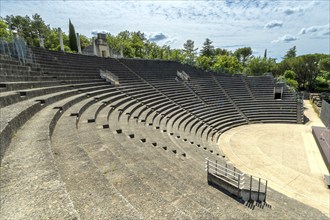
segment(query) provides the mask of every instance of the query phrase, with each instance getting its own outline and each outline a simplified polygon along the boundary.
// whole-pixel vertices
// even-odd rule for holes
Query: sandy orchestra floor
[[[315,208],[330,216],[330,191],[326,186],[323,179],[323,175],[329,173],[324,163],[321,155],[312,134],[311,126],[324,126],[310,105],[309,101],[304,101],[305,115],[310,121],[304,125],[292,124],[255,124],[238,127],[230,130],[222,135],[220,139],[221,149],[228,159],[239,169],[248,174],[267,179],[270,187],[288,196]]]

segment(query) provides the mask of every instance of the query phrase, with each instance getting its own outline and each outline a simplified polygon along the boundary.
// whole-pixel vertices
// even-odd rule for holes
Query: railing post
[[[241,174],[236,174],[241,178],[240,183],[241,190],[242,189],[244,188],[244,176],[246,174],[243,173]],[[241,187],[242,184],[243,186]]]
[[[266,179],[265,190],[265,195],[264,202],[266,202],[267,191],[267,187],[268,181]]]
[[[207,166],[206,164],[207,173],[209,173],[209,162],[208,158],[206,158],[206,162]]]
[[[257,201],[259,201],[260,187],[260,183],[261,179],[259,177],[258,188],[258,194]]]
[[[252,186],[252,176],[250,176],[250,189],[249,196],[249,200],[251,200]]]
[[[217,159],[216,162],[216,174],[218,174],[217,165]]]
[[[238,175],[238,189],[240,189],[240,185],[241,175]]]
[[[228,173],[227,166],[227,162],[226,164],[225,168],[226,166],[225,172],[225,176],[227,176],[227,171]]]

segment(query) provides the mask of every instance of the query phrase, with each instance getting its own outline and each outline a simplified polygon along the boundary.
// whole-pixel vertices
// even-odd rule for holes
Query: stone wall
[[[330,128],[330,104],[324,100],[323,99],[322,104],[320,116],[321,119],[324,124],[327,128]]]

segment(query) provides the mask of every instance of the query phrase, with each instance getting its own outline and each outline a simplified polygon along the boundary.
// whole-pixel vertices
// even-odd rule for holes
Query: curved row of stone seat
[[[168,85],[165,90],[166,92],[167,90],[168,94],[166,94],[162,91],[160,90],[160,86],[155,84],[151,82],[150,82],[150,78],[149,80],[146,81],[148,81],[158,89],[162,94],[164,94],[171,99],[173,99],[169,97],[169,94],[171,94],[174,92],[169,92],[168,89],[169,88],[173,85]],[[187,100],[188,97],[189,99],[191,95],[189,91],[186,91],[187,96],[186,97],[182,97],[181,95],[181,99],[183,100]],[[171,100],[174,102],[178,104],[179,105],[181,104],[179,100]],[[154,109],[152,110],[156,110],[156,111],[158,110]],[[174,89],[170,91],[172,91],[175,89],[171,88]],[[165,83],[164,85],[166,85]],[[177,90],[176,92],[178,92]],[[141,75],[141,72],[140,73]],[[181,93],[182,95],[182,92]]]
[[[80,89],[88,87],[97,86],[108,86],[108,83],[104,82],[100,81],[102,82],[96,82],[94,83],[92,82],[80,84],[74,84],[64,85],[50,86],[37,88],[29,89],[18,90],[14,91],[2,92],[0,95],[0,107],[4,107],[24,100],[34,98],[40,96],[63,91],[67,91],[71,89]]]
[[[279,117],[279,122],[285,122],[285,119],[287,119],[287,122],[292,122],[296,123],[297,120],[296,115],[296,107],[295,101],[285,100],[280,101],[271,99],[265,100],[254,100],[254,96],[249,90],[244,81],[243,76],[238,75],[233,77],[227,76],[221,76],[223,77],[217,76],[216,78],[219,82],[228,95],[234,102],[245,117],[249,118],[250,113],[251,109],[258,108],[263,108],[267,109],[263,112],[258,111],[261,113],[260,122],[265,120],[264,119],[268,114],[272,121],[276,121],[276,117],[273,115],[278,115],[283,117]],[[258,121],[257,115],[254,115],[251,119],[254,121]],[[289,112],[282,111],[284,109],[289,109]],[[287,116],[291,114],[291,117],[287,117]]]
[[[169,146],[165,146],[159,143],[158,135],[152,135],[150,136],[149,132],[144,132],[142,128],[138,126],[136,127],[133,125],[137,125],[135,121],[133,121],[133,124],[126,125],[127,122],[124,118],[123,121],[124,125],[119,122],[119,125],[115,126],[116,127],[120,126],[121,127],[125,127],[118,136],[122,136],[125,132],[125,138],[129,138],[136,141],[136,143],[130,146],[136,146],[138,149],[133,148],[131,152],[133,158],[138,157],[135,152],[142,147],[137,146],[135,145],[140,145],[144,146],[149,143],[152,147],[147,149],[143,148],[144,152],[142,153],[150,156],[152,152],[151,153],[148,149],[155,152],[155,148],[160,150],[163,154],[167,151],[171,152]],[[174,172],[171,172],[166,175],[162,174],[165,172],[160,172],[166,167],[170,167],[169,164],[174,166],[180,162],[176,161],[172,162],[166,160],[166,162],[164,161],[160,167],[163,169],[156,170],[155,174],[160,176],[157,181],[148,181],[153,183],[155,182],[159,182],[162,180],[166,181],[170,181],[169,176]],[[115,114],[119,114],[118,112],[114,112],[112,117],[111,115],[109,120],[110,120],[109,124],[112,125],[118,120],[118,116]],[[167,184],[158,184],[158,186],[162,186],[162,188],[156,188],[161,192],[166,189],[167,190],[169,189],[165,187]],[[140,170],[139,174],[143,174],[141,172],[150,167],[154,168],[155,166],[148,164],[148,166],[141,166],[145,169]],[[159,163],[165,159],[163,158],[158,158],[156,161]],[[143,163],[143,161],[155,161],[150,159],[146,160],[141,160],[140,158],[139,162]],[[105,112],[103,120],[106,120],[108,115]],[[178,181],[179,183],[181,179],[177,179],[175,185],[178,185]],[[149,175],[144,178],[150,178],[151,173],[147,173]],[[139,137],[143,137],[143,143],[141,142]],[[130,153],[128,152],[123,154],[121,157]],[[183,171],[178,168],[176,172]],[[185,176],[186,175],[192,172],[185,172]],[[197,199],[201,199],[195,196],[192,198]],[[196,182],[196,177],[193,177],[194,181]],[[152,131],[159,132],[159,131],[152,129]],[[161,147],[167,147],[166,150]],[[138,132],[142,135],[137,135]],[[101,122],[100,125],[105,124]],[[172,168],[168,169],[173,170],[173,166]],[[123,141],[121,138],[121,144]],[[156,142],[152,142],[156,139]],[[124,149],[120,149],[121,152]],[[188,189],[188,186],[184,187]],[[116,133],[115,131],[111,133]],[[167,145],[169,144],[167,140]],[[182,190],[180,186],[180,191]],[[158,152],[156,155],[158,156]],[[193,183],[196,184],[198,183]]]
[[[166,153],[167,150],[161,148],[162,144],[158,145],[158,142],[154,142],[153,141],[155,140],[150,138],[155,137],[157,135],[151,135],[147,136],[147,132],[140,127],[139,126],[135,127],[130,124],[126,127],[127,120],[122,117],[124,125],[119,122],[120,126],[114,126],[117,128],[122,126],[127,128],[127,130],[123,129],[120,134],[116,134],[116,132],[114,129],[111,133],[122,143],[128,143],[124,145],[127,146],[125,147],[140,145],[135,148],[134,147],[130,150],[123,152],[122,153],[124,146],[118,148],[118,153],[125,162],[126,160],[130,161],[132,156],[137,158],[136,162],[132,163],[131,168],[138,174],[146,178],[150,177],[153,181],[148,181],[155,184],[154,186],[157,189],[161,191],[161,188],[162,184],[157,184],[153,183],[155,182],[151,177],[152,173],[148,171],[145,171],[147,166],[155,167],[149,164],[144,166],[142,164],[141,168],[136,168],[135,164],[141,161],[146,161],[146,159],[141,158],[135,154],[138,150],[142,150],[143,154],[151,155],[151,152],[144,147],[148,142],[148,136],[153,143],[150,146],[152,150],[159,148],[160,152]],[[110,126],[118,121],[118,116],[119,112],[114,112],[115,114],[110,116],[109,122]],[[137,141],[130,145],[126,140],[124,139],[134,139]],[[169,176],[162,174],[161,176],[165,179],[170,181]],[[105,113],[103,119],[105,121],[107,121],[107,115],[109,114]],[[143,143],[140,141],[140,137],[143,137],[144,140]],[[100,122],[98,127],[104,124],[104,122]],[[156,161],[160,162],[163,159],[158,158]],[[169,162],[167,162],[163,164],[160,166],[163,167]],[[222,212],[223,216],[227,212],[223,210]],[[140,130],[141,136],[136,135]],[[195,194],[199,193],[195,187]],[[98,130],[103,133],[105,129]],[[176,173],[178,170],[174,171],[171,171],[171,173]],[[199,198],[199,196],[194,196],[195,199]],[[194,178],[194,185],[196,181],[196,178]],[[136,121],[133,121],[133,124],[136,124]],[[151,130],[157,132],[157,130],[153,129]],[[215,199],[215,195],[211,196]],[[110,138],[109,141],[105,141],[108,143],[110,142]],[[127,155],[131,152],[130,156]],[[157,171],[156,169],[157,173],[162,170]],[[148,174],[142,174],[146,172]],[[161,194],[167,194],[165,192]],[[205,192],[202,193],[205,195]],[[148,128],[151,129],[151,127]],[[134,136],[131,135],[134,134]]]
[[[204,120],[203,117],[208,114],[208,111],[212,109],[214,110],[213,108],[209,106],[205,106],[205,103],[201,102],[201,100],[196,99],[195,95],[185,88],[180,84],[176,83],[176,85],[174,80],[174,83],[165,85],[161,85],[161,83],[152,83],[158,86],[156,87],[166,94],[174,101],[182,106],[186,109],[191,113],[192,113],[191,117],[198,117],[199,119],[207,122],[207,119]],[[185,114],[185,113],[180,114],[172,109],[171,108],[172,113],[169,117],[171,118],[175,116],[176,116],[177,120],[173,119],[173,126],[179,118]],[[219,120],[221,120],[223,112],[218,107],[218,112],[216,113],[218,117]],[[173,90],[171,90],[166,89],[169,87],[174,87],[177,92],[177,93],[171,91]],[[204,109],[200,112],[196,112],[201,114],[195,114],[195,110],[198,109]],[[230,108],[230,103],[228,103],[227,108]],[[222,105],[222,108],[226,108],[226,105]],[[200,102],[199,107],[196,103]],[[184,103],[188,103],[185,107]],[[181,102],[180,98],[183,97],[183,98]],[[193,101],[194,105],[191,104]],[[183,95],[186,94],[186,96]],[[181,94],[179,95],[176,94]],[[234,117],[233,120],[234,122]]]
[[[174,82],[172,77],[174,77],[176,68],[167,68],[170,70],[166,71],[158,65],[163,64],[169,65],[172,62],[155,62],[151,61],[131,60],[124,60],[124,59],[120,61],[128,66],[131,66],[135,70],[137,74],[150,83],[163,93],[167,95],[169,94],[173,96],[174,91],[182,94],[181,100],[184,100],[196,98],[196,94],[193,94],[189,91],[184,91],[184,89],[179,86],[169,82]],[[238,106],[245,106],[244,110],[248,111],[246,107],[250,100],[254,97],[251,91],[247,92],[248,90],[246,84],[244,80],[242,80],[242,76],[238,76],[234,77],[224,77],[230,80],[224,80],[223,84],[233,79],[238,79],[237,86],[232,88],[237,89],[228,91],[229,96],[232,95],[232,99],[236,102]],[[294,113],[292,113],[293,117],[287,117],[283,111],[283,117],[279,117],[279,122],[285,122],[286,118],[288,122],[295,122]],[[275,115],[281,116],[281,112],[277,112],[276,107],[273,112],[270,112],[270,120],[276,120]],[[240,114],[244,114],[245,117],[251,114],[252,116],[252,121],[258,121],[258,120],[253,113],[248,112],[245,115],[243,110],[241,112],[239,108]],[[259,115],[261,116],[259,121],[261,122],[265,121],[265,115],[268,115],[266,110],[263,115]],[[240,93],[245,94],[250,94],[250,96],[245,96],[243,99],[239,97]],[[181,101],[178,99],[173,101],[180,105],[181,105]],[[210,84],[208,79],[207,88],[210,88]],[[264,106],[264,103],[260,103],[259,102],[260,106]],[[236,125],[240,125],[242,121],[241,121]],[[250,98],[246,101],[245,97]],[[219,95],[213,92],[215,96]],[[234,125],[233,123],[229,123],[229,125]],[[211,99],[215,105],[214,100]],[[199,89],[201,87],[198,85]],[[235,108],[232,109],[235,111]],[[154,64],[157,63],[157,65]],[[161,79],[161,81],[158,80]],[[183,95],[186,94],[186,96]]]
[[[126,158],[126,159],[123,164],[120,165],[121,166],[125,166],[124,164],[129,164],[129,160],[135,159],[141,162],[144,160],[139,159],[137,154],[136,150],[133,152],[127,151],[126,153],[125,148],[127,148],[127,146],[121,144],[126,143],[124,142],[126,141],[122,140],[120,145],[122,145],[119,149],[119,152],[117,152],[117,154],[120,153],[122,155],[135,155],[131,158]],[[116,175],[126,175],[131,176],[134,174],[129,174],[130,171],[126,168],[121,167],[120,171],[122,172]],[[93,111],[90,114],[90,116],[84,116],[86,117],[82,120],[80,120],[81,122],[79,128],[84,126],[90,125],[91,124],[83,123],[84,122],[91,116],[95,114]],[[142,206],[139,204],[135,204],[140,207],[138,208],[141,209],[147,209],[146,211],[142,211],[150,215],[150,205],[146,207],[147,206]],[[104,121],[107,121],[108,115],[109,114],[105,111],[104,113],[101,112],[100,114],[101,116],[98,116],[98,121],[99,119],[99,118],[104,118]],[[133,183],[129,184],[130,188],[129,187],[130,190],[135,189],[131,187],[135,187],[136,184],[139,184],[139,180],[138,182],[135,178]],[[111,142],[107,142],[107,143],[111,143],[112,146],[111,151],[115,151],[114,147],[116,140],[112,139]],[[114,113],[116,113],[113,117],[114,121],[118,120],[118,111],[114,111]],[[197,210],[193,210],[193,207],[190,208],[192,209],[187,209],[193,212],[200,212]],[[135,163],[133,167],[132,167],[129,169],[135,168],[139,165]],[[188,203],[193,204],[193,201],[188,200],[186,205],[188,205]],[[150,178],[152,177],[150,171],[148,173],[148,178]],[[112,109],[111,106],[108,106],[108,110],[110,111]],[[152,184],[151,183],[155,184],[154,182],[148,181],[148,184]],[[132,193],[135,191],[131,192],[127,192],[128,188],[125,192],[122,193]],[[143,167],[141,164],[139,169],[140,171]],[[111,100],[111,103],[116,104],[110,98],[109,100]],[[123,190],[121,186],[120,189],[118,188],[119,190],[124,191],[124,189]],[[90,130],[88,129],[88,135],[90,135]],[[212,216],[213,215],[209,213],[208,212],[208,216]],[[98,157],[98,162],[100,161],[100,157]],[[111,179],[114,179],[114,176],[111,176]],[[149,169],[145,167],[144,167],[144,170]],[[109,159],[107,156],[106,160],[110,160]],[[197,204],[193,206],[195,207],[198,206]],[[112,125],[115,123],[108,123]],[[140,175],[142,175],[142,173],[137,173]],[[119,108],[122,108],[120,104]],[[94,111],[98,111],[95,109],[94,107]],[[101,123],[102,126],[105,123]],[[192,213],[189,213],[189,215],[192,215]],[[163,214],[157,214],[158,216]],[[156,188],[159,192],[160,190]],[[98,140],[99,140],[99,138],[95,139]],[[205,209],[204,212],[207,212]],[[204,217],[207,216],[207,215],[204,215]],[[198,208],[202,210],[204,209]],[[132,197],[129,198],[133,199]],[[137,138],[137,136],[134,137]],[[118,141],[117,144],[119,144]],[[123,156],[119,157],[122,158],[122,157]],[[106,165],[105,163],[104,167]],[[117,166],[119,166],[118,163]],[[155,167],[153,166],[152,166],[153,168]],[[158,170],[157,174],[159,172]],[[176,193],[179,194],[179,192]],[[171,195],[166,196],[167,197]],[[183,205],[182,203],[181,207]],[[87,133],[87,130],[85,130],[86,131]],[[104,149],[104,144],[103,147]],[[106,155],[109,156],[108,154]],[[141,188],[141,183],[140,186]],[[185,212],[187,211],[186,209]]]
[[[219,83],[222,84],[224,90],[227,91],[227,97],[229,96],[237,106],[239,113],[237,116],[238,120],[236,124],[228,119],[228,123],[225,121],[216,123],[215,126],[210,126],[207,132],[207,137],[212,134],[211,128],[213,131],[212,138],[216,132],[219,136],[223,132],[227,130],[228,125],[228,129],[237,126],[247,123],[238,115],[243,113],[243,117],[249,118],[251,115],[251,122],[275,122],[278,118],[277,122],[286,123],[284,122],[296,123],[296,106],[291,107],[285,103],[278,104],[278,101],[255,102],[253,101],[255,98],[245,79],[239,75],[234,77],[230,76],[218,77],[220,79]],[[161,69],[154,68],[149,70],[146,66],[152,66],[150,60],[147,65],[145,61],[137,71],[138,74],[154,85],[160,90],[165,93],[166,89],[172,95],[174,90],[186,95],[185,99],[192,98],[194,97],[186,91],[185,92],[176,85],[169,83],[172,79],[170,78],[175,75],[174,70],[166,76]],[[204,84],[204,88],[210,89],[210,87],[214,90],[215,86],[210,86],[210,82],[211,81],[206,79],[200,86],[198,81],[202,79],[200,77],[197,82],[191,84],[197,86],[197,89],[201,89]],[[125,61],[127,65],[130,65],[134,67],[139,67],[139,61],[137,60],[132,61]],[[258,114],[252,109],[255,107],[259,108]],[[267,106],[264,111],[260,111],[260,108],[264,107]],[[265,78],[268,82],[272,83],[270,78]],[[199,92],[199,93],[208,95],[211,93]],[[184,119],[194,117],[186,115]],[[161,81],[156,77],[160,75]],[[204,127],[202,135],[207,128]],[[211,92],[216,97],[218,94]],[[221,129],[224,124],[225,126],[223,130]],[[194,74],[191,74],[192,78],[194,78]],[[215,99],[211,100],[214,104]],[[203,112],[207,114],[207,110]],[[177,115],[177,111],[173,113]],[[175,123],[177,120],[174,120],[174,125]],[[286,108],[289,112],[285,111]],[[269,107],[273,105],[275,107]],[[176,117],[180,119],[180,116]]]
[[[119,119],[120,117],[126,109],[127,110],[126,114],[130,115],[128,116],[134,115],[134,111],[137,111],[139,107],[140,108],[141,108],[139,113],[137,113],[137,117],[134,119],[138,119],[141,112],[142,111],[148,109],[152,110],[152,104],[149,104],[148,100],[156,100],[161,101],[163,97],[155,96],[146,96],[147,92],[146,90],[144,94],[143,92],[139,95],[138,96],[134,95],[134,91],[133,89],[133,94],[129,95],[129,91],[126,95],[122,95],[122,98],[116,102],[111,101],[111,107],[114,111],[115,108],[120,112],[118,115]],[[124,91],[124,90],[119,88],[119,89]]]
[[[157,79],[153,71],[141,71],[141,69],[145,66],[141,65],[142,67],[139,71],[138,73],[141,75],[154,85],[156,85],[158,89],[161,89],[160,86],[163,85],[165,86],[162,88],[165,94],[165,91],[169,93],[170,95],[174,93],[172,92],[175,91],[178,93],[183,94],[187,94],[185,98],[184,96],[184,99],[191,99],[195,98],[195,94],[191,94],[191,92],[189,91],[185,91],[181,89],[181,91],[178,89],[180,89],[177,85],[174,89],[173,86],[174,86],[173,84],[169,84],[167,85],[163,83],[165,76],[168,78],[174,76],[175,72],[171,75],[169,71],[166,76],[166,74],[164,72],[162,75],[162,80],[157,85]],[[180,105],[179,100],[173,100],[176,101]],[[167,89],[171,87],[172,87],[172,90]],[[156,78],[155,82],[152,81]],[[139,61],[135,61],[136,64]],[[158,72],[161,72],[159,69]],[[127,61],[126,63],[128,63]],[[176,113],[175,111],[174,113]],[[219,117],[221,117],[220,115]],[[174,122],[175,124],[175,121]]]
[[[275,85],[271,77],[269,76],[261,76],[255,77],[249,76],[251,77],[247,77],[246,80],[253,94],[256,99],[274,99],[273,90],[273,89]]]
[[[2,189],[1,194],[2,200],[1,212],[3,217],[8,218],[37,218],[41,219],[48,218],[78,218],[82,217],[83,212],[77,213],[76,207],[72,203],[73,193],[68,194],[68,187],[63,185],[62,177],[59,177],[57,165],[53,158],[50,147],[50,137],[57,122],[61,115],[71,106],[89,97],[98,95],[106,93],[113,90],[113,88],[99,89],[95,88],[90,92],[81,94],[76,93],[67,98],[65,96],[42,109],[33,116],[16,135],[13,142],[6,153],[6,157],[2,161],[2,167],[9,167],[1,172]],[[122,201],[122,205],[108,213],[103,217],[110,217],[127,216],[133,218],[140,217],[129,204],[115,192],[110,193],[111,187],[106,186],[102,194],[110,194],[110,201],[114,201],[114,196],[117,195],[117,199]],[[93,209],[95,204],[91,198],[83,202],[89,201]],[[29,179],[31,175],[35,176],[41,181]],[[13,193],[14,189],[17,196],[7,196]],[[48,190],[40,190],[41,186]],[[93,211],[89,210],[89,214],[93,214]],[[32,185],[26,184],[31,181]],[[40,162],[35,166],[36,161]],[[20,176],[15,177],[16,173]],[[85,193],[88,190],[84,189]],[[86,196],[90,197],[87,193]]]
[[[290,218],[310,217],[314,218],[322,216],[313,210],[270,190],[270,201],[276,209],[262,209],[253,211],[215,189],[207,185],[204,169],[204,157],[213,157],[220,161],[221,152],[206,137],[214,137],[222,131],[216,128],[231,128],[227,123],[234,123],[234,114],[230,114],[233,102],[226,102],[228,106],[218,110],[217,104],[206,104],[196,96],[196,93],[174,79],[176,68],[182,68],[179,64],[162,63],[157,67],[157,62],[147,61],[148,65],[138,68],[140,61],[134,61],[136,67],[129,67],[127,61],[83,56],[58,52],[50,52],[40,67],[50,65],[50,71],[57,66],[51,66],[53,57],[63,67],[73,66],[90,59],[87,63],[105,68],[119,76],[121,84],[117,88],[109,85],[89,86],[78,90],[73,88],[16,102],[3,108],[10,122],[6,127],[14,128],[12,135],[20,128],[2,159],[1,171],[1,213],[7,218],[23,219],[68,218],[86,219],[93,218],[131,219],[148,218],[210,219],[225,218],[274,218],[283,215]],[[80,73],[78,68],[67,72],[73,81],[78,80]],[[64,77],[66,73],[54,71],[49,73]],[[164,69],[170,65],[171,72],[168,77]],[[202,134],[203,138],[189,132],[196,130]],[[98,78],[98,67],[94,73],[86,74]],[[158,73],[165,82],[156,83]],[[153,72],[157,72],[156,76],[146,76]],[[42,84],[36,87],[53,87]],[[46,50],[39,53],[47,54]],[[146,73],[147,68],[153,69]]]
[[[2,142],[1,151],[1,159],[5,151],[11,140],[12,135],[31,117],[36,113],[46,106],[64,98],[80,93],[85,92],[93,92],[102,89],[108,89],[110,84],[101,84],[94,84],[87,86],[78,89],[74,87],[68,88],[66,90],[56,91],[52,91],[47,94],[38,94],[37,96],[29,97],[23,100],[21,99],[14,103],[7,105],[1,107],[1,114],[6,117],[1,117],[0,121],[1,123],[1,129],[0,133]]]
[[[108,99],[117,95],[116,89],[108,93],[104,93],[96,98],[89,98],[79,102],[74,105],[65,112],[59,120],[52,137],[52,149],[55,155],[55,160],[59,168],[59,172],[61,175],[73,202],[82,219],[88,219],[97,217],[102,219],[107,218],[127,218],[131,219],[144,217],[121,192],[113,185],[111,180],[106,178],[99,164],[103,162],[98,156],[97,161],[90,151],[96,150],[99,139],[93,139],[92,130],[84,134],[84,141],[81,141],[82,136],[78,133],[77,126],[78,123],[92,123],[90,116],[86,121],[81,119],[84,112],[94,105]],[[102,155],[107,157],[107,161],[116,159],[103,151]],[[93,145],[87,146],[92,141]],[[81,193],[82,190],[87,193]]]
[[[266,101],[259,100],[257,101],[253,100],[251,96],[249,96],[242,79],[242,76],[238,76],[236,77],[232,77],[229,79],[225,77],[217,77],[217,78],[224,88],[235,102],[240,109],[247,118],[252,121],[259,121],[264,122],[271,119],[274,123],[278,118],[278,122],[284,123],[287,122],[296,123],[297,119],[296,102],[289,100],[264,100]],[[256,112],[255,110],[259,110]]]
[[[29,64],[23,65],[19,62],[7,57],[2,57],[1,63],[5,63],[4,67],[19,71],[12,71],[9,75],[7,70],[5,75],[1,75],[1,89],[0,100],[1,114],[6,117],[1,117],[1,129],[0,133],[2,142],[0,152],[2,158],[10,142],[11,138],[19,128],[35,114],[43,108],[59,100],[73,95],[78,93],[94,91],[107,88],[109,84],[104,82],[99,76],[98,74],[90,74],[84,78],[77,74],[69,77],[60,74],[56,76],[55,72],[49,74],[55,74],[53,75],[45,75],[42,71],[42,67],[48,63]],[[43,50],[44,55],[49,52]],[[51,63],[52,57],[49,59]],[[58,80],[62,78],[64,80]]]

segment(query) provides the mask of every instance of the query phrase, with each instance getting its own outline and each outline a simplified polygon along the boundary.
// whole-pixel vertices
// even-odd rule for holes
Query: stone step
[[[80,219],[80,215],[75,208],[63,182],[53,157],[50,141],[50,131],[55,122],[56,116],[61,114],[61,109],[53,109],[58,105],[64,106],[77,99],[82,95],[76,95],[54,103],[41,110],[28,120],[24,126],[16,133],[2,160],[0,176],[1,184],[1,216],[6,219]]]
[[[86,219],[98,218],[102,219],[107,218],[127,218],[131,219],[136,218],[138,219],[143,217],[116,189],[113,185],[109,183],[102,173],[98,169],[93,160],[91,160],[81,145],[76,128],[76,118],[71,116],[62,115],[55,128],[52,138],[52,149],[57,166],[60,174],[72,201],[81,218]]]
[[[59,151],[57,160],[61,165],[58,166],[61,174],[63,169],[63,175],[68,176],[64,179],[68,188],[74,187],[75,183],[84,184],[85,190],[90,191],[97,195],[98,201],[105,193],[106,187],[105,185],[103,190],[98,187],[106,180],[102,180],[101,177],[95,177],[95,173],[101,173],[104,179],[104,175],[99,171],[101,165],[108,165],[103,161],[116,160],[105,149],[102,153],[103,158],[94,158],[92,155],[95,150],[94,146],[92,147],[93,151],[89,148],[85,148],[86,142],[80,141],[80,139],[75,126],[76,119],[68,114],[64,114],[60,120],[57,126],[60,130],[55,130],[53,138],[53,145],[55,152]],[[122,196],[140,213],[144,216],[149,217],[163,216],[171,218],[187,216],[180,211],[166,203],[158,193],[154,191],[147,185],[143,184],[139,178],[123,167],[118,174],[125,178],[125,182],[119,190],[116,184],[112,186],[117,188]],[[81,211],[91,209],[81,195],[72,195],[78,199],[73,199],[76,207]],[[80,178],[84,178],[90,171],[94,173],[89,175],[94,177],[84,181]],[[99,139],[90,139],[93,137],[89,133],[84,135],[89,139],[96,143]],[[79,177],[71,178],[72,172],[79,172]],[[70,112],[79,107],[74,106],[67,110]],[[113,203],[109,203],[115,206],[121,207],[121,204]],[[111,175],[110,180],[111,181],[116,178],[115,175]],[[108,206],[109,202],[103,201],[104,205]],[[89,169],[87,172],[84,165],[88,165]],[[116,212],[118,208],[114,207],[113,212]],[[96,171],[89,167],[95,166]],[[61,140],[63,136],[66,136],[65,140]],[[113,182],[107,182],[112,185]],[[85,215],[90,214],[87,211]],[[63,117],[63,124],[61,120]],[[81,162],[84,166],[80,165]],[[77,167],[74,169],[71,167]]]

